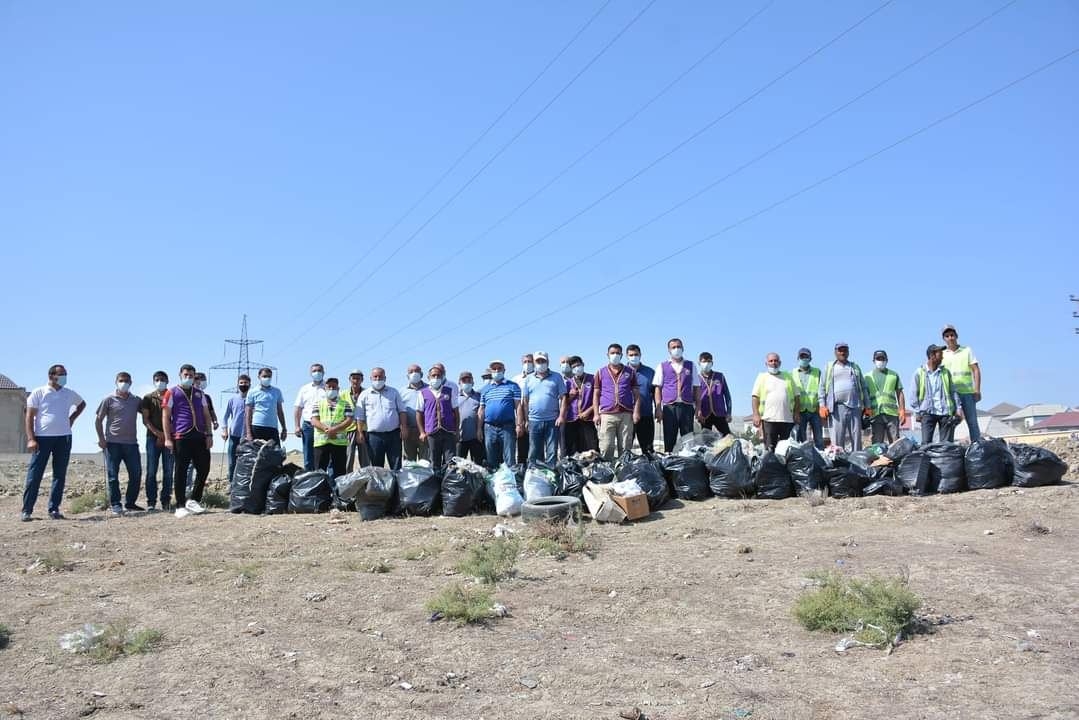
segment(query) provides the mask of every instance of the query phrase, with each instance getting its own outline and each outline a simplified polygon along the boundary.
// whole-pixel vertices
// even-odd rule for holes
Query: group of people
[[[639,345],[609,344],[606,364],[589,373],[580,355],[562,355],[558,372],[552,369],[547,351],[523,354],[520,373],[508,378],[505,362],[494,359],[481,374],[478,388],[472,371],[464,370],[451,382],[442,363],[434,363],[426,372],[416,363],[407,368],[407,385],[400,389],[387,385],[385,368],[372,367],[368,388],[362,370],[350,371],[346,388],[319,363],[310,365],[310,381],[298,390],[293,407],[293,434],[302,441],[304,467],[341,475],[360,465],[399,468],[403,460],[428,460],[438,469],[456,455],[491,468],[534,460],[554,464],[558,457],[593,450],[609,461],[636,446],[646,455],[654,453],[656,425],[661,425],[664,451],[672,451],[679,437],[693,432],[695,424],[729,434],[733,400],[725,375],[714,369],[712,353],[700,352],[695,362],[685,357],[682,339],[670,338],[666,358],[654,368],[644,363]],[[110,511],[115,515],[159,507],[180,517],[203,512],[202,502],[216,430],[227,444],[229,482],[233,480],[239,443],[245,439],[284,442],[289,435],[282,391],[274,386],[271,368],[259,369],[256,382],[241,374],[220,423],[202,373],[186,363],[172,388],[166,371],[154,372],[154,389],[143,397],[132,394],[130,373],[117,373],[115,390],[103,399],[95,412],[98,441],[105,453]],[[866,374],[850,357],[849,344],[839,341],[824,369],[814,366],[811,350],[800,347],[794,372],[783,370],[780,354],[769,352],[751,391],[752,420],[769,451],[790,434],[824,449],[823,422],[829,422],[832,443],[860,451],[865,422],[874,442],[895,441],[908,412],[903,385],[883,349],[873,352],[873,369]],[[947,324],[941,333],[945,344],[926,348],[926,362],[912,375],[913,409],[922,425],[922,442],[953,440],[955,425],[966,418],[972,442],[979,437],[975,404],[980,400],[981,372],[971,348],[959,345],[956,328]],[[86,407],[81,397],[67,386],[64,365],[51,366],[47,384],[32,391],[27,400],[26,431],[31,455],[23,498],[22,520],[30,520],[46,466],[52,458],[53,478],[47,513],[58,520],[71,444],[71,426]],[[146,509],[137,504],[142,478],[136,426],[139,418],[146,429]],[[121,499],[119,477],[121,463],[129,476]],[[156,476],[162,470],[160,495]]]

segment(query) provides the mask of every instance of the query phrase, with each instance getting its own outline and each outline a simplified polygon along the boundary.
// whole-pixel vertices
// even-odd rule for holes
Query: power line
[[[408,237],[401,243],[378,265],[373,269],[354,287],[334,305],[292,340],[285,344],[285,348],[289,348],[305,336],[365,285],[367,281],[383,268],[404,249],[434,220],[448,207],[492,164],[522,135],[596,62],[618,41],[657,0],[649,0],[578,72],[507,141],[455,192]]]
[[[845,174],[905,143],[910,141],[969,110],[990,100],[1029,79],[1074,56],[1079,55],[1079,46],[1017,78],[859,159],[733,222],[719,230],[681,247],[657,261],[648,264],[601,287],[591,291],[549,312],[545,315],[521,324],[496,336],[489,338],[446,359],[451,359],[493,343],[512,333],[541,322],[548,321],[551,315],[576,307],[580,303],[651,270],[668,261],[741,226]]]
[[[582,153],[545,183],[479,234],[455,249],[455,255],[468,250],[552,186],[639,116],[724,46],[774,4],[774,0],[769,0],[740,25],[714,45],[614,128]],[[393,303],[410,292],[439,271],[437,263],[434,267],[402,289],[389,299],[381,302],[368,312],[374,312]]]
[[[574,260],[579,263],[587,261],[652,225],[705,194],[743,171],[756,164],[817,127],[975,30],[1017,3],[1019,0],[1010,0],[979,19],[845,102],[837,106],[820,117],[724,175],[710,182],[688,196],[625,233],[616,237],[588,254]],[[407,348],[404,352],[408,352],[415,348],[450,336],[476,321],[475,317],[470,319],[440,334]],[[516,290],[517,294],[524,296],[563,274],[563,271],[556,271],[522,290]]]
[[[478,278],[472,279],[469,285],[463,287],[451,296],[440,301],[437,305],[443,306],[461,296],[473,286],[496,273],[591,210],[666,159],[707,132],[720,122],[728,117],[866,22],[895,1],[886,0],[884,2],[750,94],[632,174],[608,190],[534,241],[529,243]],[[411,326],[411,322],[403,324],[393,333],[380,341],[376,346],[396,337]]]
[[[547,63],[543,67],[539,72],[487,126],[456,158],[444,172],[427,189],[375,242],[374,247],[386,240],[417,207],[425,201],[460,164],[464,159],[518,103],[594,22],[614,0],[606,0],[600,6]],[[358,266],[365,256],[361,254],[356,261],[310,302],[293,320],[297,320],[308,312],[317,302],[334,288]]]

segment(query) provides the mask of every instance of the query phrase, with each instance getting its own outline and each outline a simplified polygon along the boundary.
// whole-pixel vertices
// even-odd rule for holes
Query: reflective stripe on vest
[[[872,408],[875,415],[884,414],[898,417],[899,411],[897,397],[898,375],[894,371],[887,369],[883,371],[885,376],[882,387],[877,387],[875,378],[878,371],[874,370],[864,377],[870,397]]]
[[[956,414],[956,408],[953,396],[953,381],[950,373],[946,367],[940,367],[941,373],[942,388],[944,393],[949,414]],[[916,376],[917,385],[916,390],[918,404],[918,409],[922,410],[922,404],[925,398],[927,369],[923,366],[918,369]]]
[[[319,401],[319,419],[322,424],[331,427],[342,423],[346,417],[346,410],[352,410],[352,405],[347,398],[339,397],[333,409],[329,408],[329,401],[326,397]],[[334,438],[330,438],[325,432],[315,428],[314,439],[314,445],[319,446],[329,444],[343,446],[348,445],[347,430],[344,429],[338,432]]]
[[[943,365],[951,375],[957,393],[970,394],[974,393],[974,378],[970,360],[971,356],[970,348],[961,346],[953,354],[947,351],[943,352]]]
[[[810,368],[806,372],[798,371],[790,373],[792,377],[797,379],[796,385],[799,390],[800,401],[799,410],[803,412],[816,412],[819,406],[819,398],[818,394],[821,375],[820,368]]]

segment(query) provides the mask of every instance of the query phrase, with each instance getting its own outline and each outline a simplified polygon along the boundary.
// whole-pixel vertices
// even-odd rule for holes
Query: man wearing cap
[[[401,429],[407,422],[406,407],[399,392],[393,387],[386,385],[386,373],[382,367],[374,367],[371,372],[372,376],[372,386],[362,391],[354,415],[358,442],[367,444],[367,451],[372,465],[376,467],[385,467],[388,461],[390,469],[401,469]]]
[[[819,450],[823,450],[824,446],[821,419],[818,413],[819,407],[819,400],[818,395],[821,376],[820,369],[812,366],[812,354],[809,348],[803,347],[798,350],[798,366],[795,372],[790,374],[799,392],[799,411],[797,415],[797,438],[799,442],[805,442],[807,438],[807,426],[812,429],[814,446]]]
[[[870,413],[869,398],[866,388],[863,374],[856,363],[849,361],[849,345],[845,342],[838,342],[835,346],[835,360],[828,363],[818,393],[819,413],[822,420],[831,416],[831,434],[832,444],[838,447],[845,447],[849,441],[852,451],[862,450],[861,415]]]
[[[488,468],[493,470],[501,464],[512,466],[516,460],[516,442],[519,435],[523,434],[524,424],[519,412],[521,401],[521,390],[517,384],[505,378],[505,364],[500,360],[493,360],[490,365],[493,380],[481,391],[478,422],[482,429]]]
[[[460,419],[460,433],[457,450],[457,456],[467,458],[480,465],[486,465],[486,455],[482,433],[482,427],[479,422],[480,393],[474,389],[474,378],[471,371],[464,370],[459,374],[459,388],[457,392],[458,402],[458,411]]]
[[[518,415],[519,428],[527,422],[529,445],[528,461],[541,460],[552,467],[557,459],[557,440],[555,429],[563,425],[562,399],[566,394],[566,387],[561,375],[550,371],[548,354],[542,350],[533,354],[535,367],[533,373],[524,380],[524,389]]]
[[[954,442],[954,427],[964,418],[951,374],[943,364],[943,347],[934,344],[929,346],[926,351],[927,362],[916,371],[913,379],[916,401],[913,406],[922,431],[922,444],[932,443],[934,431],[939,427],[939,441],[944,442]]]
[[[512,377],[512,382],[518,385],[523,397],[526,379],[535,372],[535,360],[532,353],[526,353],[521,356],[521,360],[522,372]],[[516,462],[520,464],[527,461],[529,454],[529,439],[528,435],[524,430],[519,428],[516,443]]]
[[[358,467],[365,467],[370,465],[366,442],[357,441],[358,434],[354,422],[347,434],[348,442],[347,459],[344,472],[349,472]],[[349,387],[345,394],[355,410],[359,402],[359,398],[363,391],[364,373],[359,369],[353,369],[349,375]]]
[[[428,386],[423,380],[422,368],[418,364],[412,363],[407,369],[408,385],[399,392],[405,405],[407,423],[401,427],[401,435],[404,461],[416,461],[422,459],[428,459],[427,445],[419,439],[420,430],[417,423],[416,410],[421,403],[420,392]]]
[[[773,352],[766,355],[766,372],[759,373],[753,387],[751,398],[753,425],[762,430],[763,444],[767,452],[773,452],[778,442],[790,437],[800,400],[799,392],[790,374],[781,370],[781,359],[778,353]]]
[[[678,437],[692,434],[695,409],[699,399],[699,391],[700,379],[692,361],[684,360],[684,346],[681,338],[671,338],[667,344],[669,359],[662,362],[656,374],[655,392],[656,422],[662,421],[665,452],[671,452]]]
[[[980,430],[977,419],[976,405],[981,399],[981,373],[979,364],[970,346],[959,346],[956,327],[950,324],[943,327],[942,334],[946,346],[943,352],[943,364],[950,372],[968,428],[971,443],[980,439]]]
[[[870,401],[872,443],[891,443],[898,439],[900,426],[905,422],[906,416],[905,400],[901,380],[896,372],[887,368],[888,358],[886,351],[878,350],[873,353],[874,369],[864,377]]]

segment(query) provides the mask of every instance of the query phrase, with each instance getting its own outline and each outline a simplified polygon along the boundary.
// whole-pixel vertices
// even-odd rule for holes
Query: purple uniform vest
[[[665,405],[680,402],[693,404],[693,365],[692,361],[684,360],[680,372],[675,372],[671,361],[663,361],[660,367],[662,376],[660,385],[661,389],[661,402]]]
[[[713,372],[711,378],[707,379],[702,375],[700,379],[700,414],[706,418],[712,415],[719,417],[726,417],[729,413],[725,395],[726,381],[722,372]]]
[[[170,409],[173,433],[174,439],[179,439],[193,430],[202,433],[206,432],[203,404],[203,392],[196,388],[192,388],[190,401],[181,386],[174,386],[170,391]]]
[[[634,404],[632,390],[637,385],[635,371],[627,366],[622,366],[622,370],[617,376],[611,371],[610,366],[603,366],[596,374],[596,382],[600,387],[599,407],[601,413],[632,412]]]
[[[594,379],[592,374],[585,373],[580,378],[572,377],[566,381],[568,394],[575,388],[578,392],[577,397],[568,397],[568,409],[566,417],[567,422],[577,421],[582,413],[590,407],[593,401]]]
[[[438,395],[428,386],[421,389],[420,393],[423,400],[424,426],[424,432],[430,435],[440,429],[456,433],[457,429],[454,425],[452,394],[444,384],[438,391]]]

